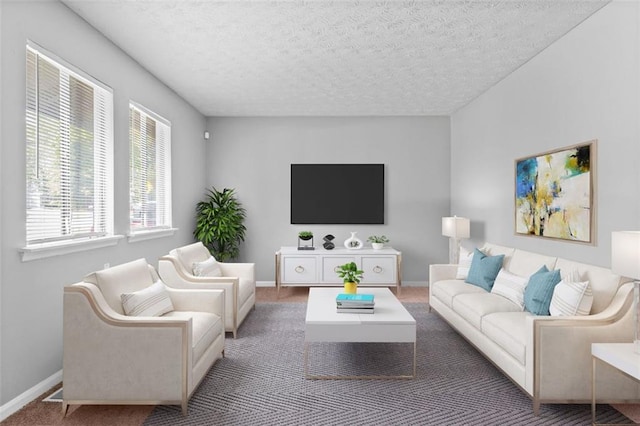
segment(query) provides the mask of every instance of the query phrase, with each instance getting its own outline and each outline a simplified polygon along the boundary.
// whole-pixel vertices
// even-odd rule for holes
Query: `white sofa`
[[[237,335],[237,330],[256,303],[255,263],[233,263],[217,262],[223,276],[194,276],[193,271],[193,264],[207,260],[211,255],[206,247],[201,242],[197,242],[171,250],[169,254],[160,258],[158,264],[158,271],[165,284],[174,288],[191,289],[220,289],[225,291],[225,324],[227,332],[232,332],[234,339]]]
[[[534,412],[538,414],[541,403],[586,403],[591,401],[591,344],[599,342],[629,342],[633,341],[632,283],[604,268],[498,245],[487,243],[482,250],[490,256],[504,254],[503,269],[523,277],[529,277],[545,264],[549,270],[560,269],[563,274],[575,269],[580,273],[581,279],[590,281],[594,298],[590,314],[586,316],[537,316],[525,311],[508,299],[456,278],[457,265],[434,264],[429,267],[430,309],[434,310],[533,399]],[[637,402],[640,398],[640,386],[611,368],[598,368],[597,384],[598,400],[602,402]]]
[[[225,332],[224,327],[224,292],[220,290],[179,290],[166,288],[174,310],[159,316],[126,316],[121,299],[121,294],[145,291],[159,279],[154,269],[143,258],[90,274],[83,281],[64,288],[63,343],[63,414],[72,404],[180,404],[185,415],[189,398],[214,362],[224,355]]]

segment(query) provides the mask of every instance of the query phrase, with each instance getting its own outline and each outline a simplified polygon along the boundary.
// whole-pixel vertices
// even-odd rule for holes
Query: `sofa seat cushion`
[[[497,312],[485,316],[482,321],[482,327],[481,331],[491,340],[516,359],[520,364],[525,365],[525,361],[526,345],[525,341],[526,331],[526,317],[533,315],[528,312]]]
[[[224,335],[223,322],[219,316],[213,313],[184,311],[173,311],[162,316],[172,318],[185,319],[192,318],[192,351],[193,355],[192,360],[194,366],[218,336]]]
[[[459,315],[475,327],[480,330],[483,317],[489,314],[499,312],[522,312],[519,306],[502,296],[485,292],[482,294],[461,294],[454,297],[452,304],[452,309]]]
[[[461,294],[467,294],[471,293],[475,294],[487,292],[483,289],[474,285],[466,283],[462,280],[443,280],[429,285],[429,289],[430,293],[430,297],[436,298],[450,308],[452,307],[452,302],[454,297]]]

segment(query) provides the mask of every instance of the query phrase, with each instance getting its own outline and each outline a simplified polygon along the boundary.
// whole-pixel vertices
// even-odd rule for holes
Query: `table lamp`
[[[449,242],[449,263],[453,264],[457,264],[459,260],[460,244],[460,239],[466,238],[470,238],[470,220],[466,218],[454,216],[452,217],[442,217],[442,235],[445,236],[450,237]]]
[[[634,279],[633,299],[634,327],[634,349],[636,353],[640,353],[640,280],[640,241],[640,231],[621,231],[617,232],[612,232],[612,271],[616,274]]]

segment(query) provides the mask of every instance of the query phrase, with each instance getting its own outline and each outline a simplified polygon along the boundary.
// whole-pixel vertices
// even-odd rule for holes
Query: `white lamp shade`
[[[466,238],[470,238],[470,220],[466,218],[454,216],[455,217],[442,217],[442,235],[445,236],[457,239]]]
[[[620,231],[618,232],[612,232],[612,271],[616,274],[635,279],[640,279],[640,231]]]

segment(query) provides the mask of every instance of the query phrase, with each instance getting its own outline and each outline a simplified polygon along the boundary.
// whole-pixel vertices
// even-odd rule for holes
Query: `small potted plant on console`
[[[355,262],[349,262],[338,267],[337,272],[338,276],[343,279],[344,285],[344,292],[347,294],[357,294],[357,284],[361,281],[364,271],[359,270]]]
[[[383,235],[379,236],[371,235],[373,236],[369,236],[367,241],[372,243],[372,248],[375,249],[382,249],[384,246],[384,244],[389,242],[389,240],[387,237]]]
[[[298,250],[314,250],[313,237],[313,233],[310,231],[300,231],[298,234]],[[306,242],[308,241],[311,240],[311,244],[303,243],[302,242],[302,241]]]

